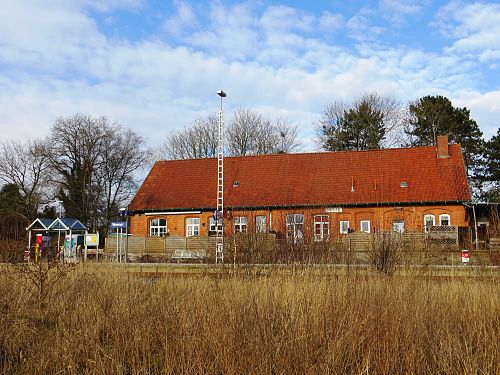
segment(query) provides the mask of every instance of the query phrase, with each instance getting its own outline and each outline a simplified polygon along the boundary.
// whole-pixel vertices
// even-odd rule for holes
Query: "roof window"
[[[238,181],[234,181],[233,183],[233,187],[239,187],[240,186],[240,182]]]
[[[401,181],[400,186],[401,188],[405,188],[408,187],[408,182],[406,181]]]

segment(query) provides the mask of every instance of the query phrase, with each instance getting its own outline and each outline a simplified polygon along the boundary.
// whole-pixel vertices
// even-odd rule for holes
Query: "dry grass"
[[[87,373],[128,374],[151,373],[180,374],[445,374],[499,374],[500,305],[499,280],[494,278],[433,279],[424,277],[348,276],[337,276],[327,271],[323,277],[304,272],[299,275],[237,276],[168,276],[158,279],[145,279],[107,269],[80,266],[57,281],[44,296],[46,300],[40,305],[37,294],[21,286],[25,276],[10,267],[0,275],[0,370],[6,374],[74,374]],[[56,279],[61,269],[55,268],[51,277]]]

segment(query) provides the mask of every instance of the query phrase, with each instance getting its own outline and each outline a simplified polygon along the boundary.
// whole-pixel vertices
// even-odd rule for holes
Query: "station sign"
[[[127,227],[127,223],[125,222],[111,222],[111,228],[117,229],[118,228],[125,228]]]
[[[325,212],[330,213],[341,213],[342,211],[342,207],[328,207],[330,208],[325,208]]]

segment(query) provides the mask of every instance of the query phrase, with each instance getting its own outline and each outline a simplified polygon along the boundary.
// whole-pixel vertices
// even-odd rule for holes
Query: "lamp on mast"
[[[221,99],[220,110],[218,114],[218,138],[217,161],[218,170],[217,171],[217,202],[216,209],[214,213],[214,218],[216,226],[215,257],[215,263],[223,263],[224,259],[224,221],[223,217],[224,205],[224,155],[224,123],[223,100],[227,95],[222,89],[217,92]]]

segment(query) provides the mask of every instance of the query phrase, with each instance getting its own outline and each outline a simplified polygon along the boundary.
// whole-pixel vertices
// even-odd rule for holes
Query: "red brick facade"
[[[439,205],[434,206],[410,206],[388,207],[343,207],[341,212],[329,212],[332,208],[306,208],[267,210],[249,210],[229,211],[231,215],[226,215],[225,224],[225,232],[231,235],[234,231],[235,217],[245,217],[247,221],[247,231],[254,234],[256,230],[256,216],[263,214],[266,218],[266,229],[284,237],[286,233],[286,216],[290,214],[299,214],[304,215],[304,236],[311,239],[314,235],[314,223],[316,215],[327,216],[329,238],[333,239],[343,236],[340,232],[340,221],[348,221],[350,230],[361,231],[361,221],[369,221],[370,232],[383,231],[393,231],[395,222],[403,223],[403,231],[424,231],[424,215],[434,215],[435,224],[439,225],[440,215],[449,215],[449,225],[467,226],[466,210],[463,205]],[[151,219],[160,218],[166,219],[166,230],[169,235],[186,236],[186,218],[200,218],[199,234],[203,236],[208,235],[210,222],[213,212],[202,212],[196,211],[196,213],[184,214],[138,214],[131,217],[130,227],[132,235],[143,236],[149,236],[149,226]],[[338,211],[337,206],[334,210]]]

